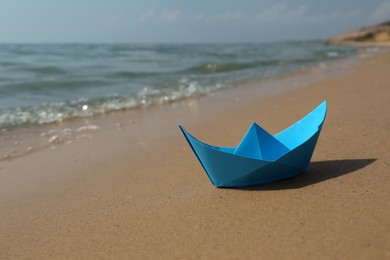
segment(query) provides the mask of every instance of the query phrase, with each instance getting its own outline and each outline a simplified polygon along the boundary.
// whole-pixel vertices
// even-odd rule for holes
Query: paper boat
[[[180,124],[179,126],[192,149],[213,184],[217,187],[242,187],[267,183],[291,177],[302,172],[308,167],[326,115],[327,106],[325,101],[300,120],[289,127],[273,136],[255,123],[253,123],[239,145],[236,147],[220,147],[206,144],[200,141],[187,132]]]

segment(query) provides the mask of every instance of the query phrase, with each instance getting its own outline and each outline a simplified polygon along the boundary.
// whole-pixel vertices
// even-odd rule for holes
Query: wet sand
[[[90,120],[102,128],[86,135],[81,140],[46,148],[0,163],[0,259],[45,259],[94,259],[98,258],[127,259],[204,259],[208,258],[297,259],[333,258],[338,259],[390,259],[390,137],[390,51],[368,59],[342,74],[328,78],[276,95],[262,95],[255,86],[224,91],[209,97],[133,112],[115,113]],[[309,169],[295,178],[261,186],[244,189],[218,189],[212,186],[176,125],[181,122],[191,133],[202,141],[216,145],[235,146],[252,122],[256,121],[272,133],[280,131],[306,114],[324,100],[328,100],[328,115]]]

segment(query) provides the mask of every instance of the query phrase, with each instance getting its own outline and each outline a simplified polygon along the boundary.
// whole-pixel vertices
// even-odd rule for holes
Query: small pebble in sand
[[[86,125],[88,126],[83,126],[78,128],[77,130],[76,128],[76,132],[79,132],[89,130],[98,130],[99,128],[99,126],[95,125]]]
[[[57,144],[62,142],[61,138],[59,136],[55,135],[53,136],[51,136],[48,141],[50,143],[52,143]]]

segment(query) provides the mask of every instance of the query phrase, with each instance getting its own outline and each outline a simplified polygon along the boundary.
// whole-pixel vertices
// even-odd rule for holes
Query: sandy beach
[[[98,125],[101,129],[89,132],[80,140],[40,149],[15,158],[0,161],[0,259],[280,259],[390,259],[390,84],[390,53],[388,50],[362,61],[340,74],[304,84],[291,77],[274,84],[296,84],[297,88],[279,93],[277,89],[267,96],[260,93],[255,84],[219,92],[209,96],[142,110],[114,113],[87,120],[89,124]],[[255,121],[274,134],[292,124],[314,108],[324,100],[328,100],[328,114],[309,169],[296,177],[275,183],[243,189],[220,189],[213,187],[179,130],[178,123],[182,124],[195,136],[206,143],[225,146],[236,146],[251,123]]]

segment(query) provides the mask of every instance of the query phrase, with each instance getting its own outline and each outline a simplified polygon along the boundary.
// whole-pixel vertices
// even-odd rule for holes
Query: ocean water
[[[239,85],[240,82],[275,77],[322,62],[349,57],[357,51],[353,47],[325,46],[319,41],[240,44],[0,44],[0,130],[61,121],[70,118],[91,116],[117,110],[130,109],[141,109],[147,106],[156,105],[202,95],[221,89]]]

